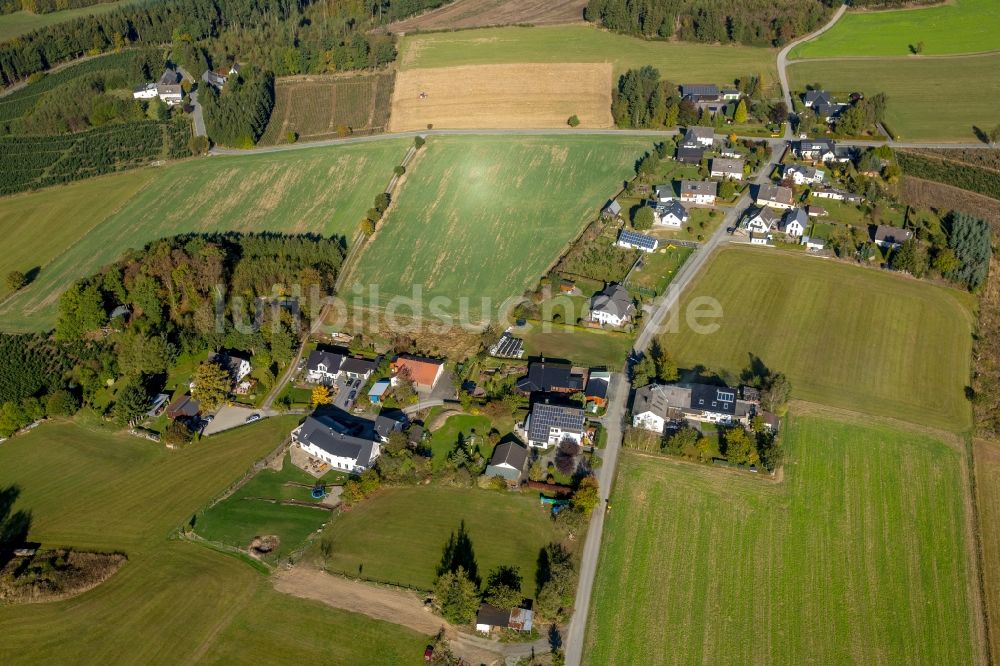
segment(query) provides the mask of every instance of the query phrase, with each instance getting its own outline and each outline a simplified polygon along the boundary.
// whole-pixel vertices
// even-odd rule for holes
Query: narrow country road
[[[847,10],[847,5],[843,4],[834,14],[830,21],[816,31],[792,41],[781,50],[777,57],[777,67],[784,100],[790,114],[793,108],[790,86],[787,77],[788,55],[795,47],[824,33],[835,25]],[[791,138],[791,124],[787,122],[785,134],[786,138]]]
[[[659,331],[669,313],[679,307],[681,294],[692,284],[717,248],[728,241],[728,228],[735,225],[741,214],[750,203],[751,198],[749,189],[730,209],[712,236],[700,246],[682,267],[664,294],[653,305],[652,312],[647,315],[630,353],[630,360],[626,362],[625,372],[614,375],[606,414],[602,421],[607,431],[607,446],[602,452],[602,464],[598,471],[601,502],[593,514],[582,553],[575,608],[564,638],[567,666],[579,666],[582,660],[586,629],[594,581],[599,560],[606,511],[602,510],[610,498],[623,436],[624,421],[630,389],[628,373],[631,360],[647,350]],[[771,159],[759,171],[753,184],[767,183],[770,174],[778,163],[784,151],[784,141],[772,143]]]

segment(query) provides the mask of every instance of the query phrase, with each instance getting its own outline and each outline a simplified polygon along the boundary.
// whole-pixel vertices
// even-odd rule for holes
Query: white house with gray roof
[[[699,181],[683,180],[681,184],[680,197],[680,201],[686,204],[710,206],[715,204],[717,195],[718,183],[711,181]]]
[[[551,404],[546,401],[534,403],[524,425],[529,446],[543,449],[568,441],[581,444],[583,439],[585,416],[582,408],[560,404]]]
[[[629,322],[635,314],[636,310],[633,299],[625,288],[617,284],[611,284],[591,298],[590,317],[592,321],[613,326],[621,326]]]
[[[349,434],[349,429],[335,420],[324,417],[309,416],[302,424],[292,431],[291,436],[292,442],[300,447],[305,453],[326,463],[335,469],[359,474],[370,468],[380,453],[380,444],[376,440]]]
[[[689,221],[689,214],[686,208],[678,201],[671,201],[670,203],[662,204],[658,204],[654,206],[654,223],[658,225],[674,228],[680,228]]]
[[[716,178],[729,178],[742,181],[744,174],[744,161],[740,159],[715,158],[711,160],[710,175]]]
[[[801,237],[809,224],[808,215],[806,210],[802,208],[796,208],[786,212],[779,226],[779,230],[783,233],[789,236]]]

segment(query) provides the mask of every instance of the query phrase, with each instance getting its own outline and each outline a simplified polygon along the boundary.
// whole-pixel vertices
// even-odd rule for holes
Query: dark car
[[[348,397],[348,401],[352,401],[356,399],[357,391],[355,390],[350,393]]]

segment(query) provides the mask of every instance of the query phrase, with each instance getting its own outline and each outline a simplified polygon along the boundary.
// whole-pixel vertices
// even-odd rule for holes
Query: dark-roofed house
[[[875,244],[882,248],[898,249],[904,243],[913,237],[912,231],[899,228],[887,225],[878,225],[874,227],[870,227],[872,238]]]
[[[683,226],[689,220],[689,214],[686,208],[678,201],[672,201],[668,203],[661,203],[654,206],[654,223],[661,225],[676,228]]]
[[[595,410],[599,407],[606,405],[611,378],[611,373],[607,371],[599,371],[595,370],[590,372],[585,391],[585,402],[589,405],[593,405]]]
[[[528,374],[518,379],[516,384],[519,391],[528,394],[535,392],[568,393],[575,393],[583,391],[587,380],[586,370],[579,368],[574,368],[569,362],[563,361],[542,359],[541,361],[530,363],[528,369]]]
[[[715,205],[718,187],[718,183],[711,181],[701,181],[683,180],[681,184],[680,197],[680,201],[685,204],[700,205]]]
[[[249,360],[233,354],[225,352],[209,353],[207,359],[208,362],[217,364],[229,373],[231,381],[234,386],[238,384],[253,370]]]
[[[802,186],[808,184],[822,184],[825,177],[825,171],[819,168],[796,165],[784,165],[782,173],[783,179],[789,179],[796,185]]]
[[[309,455],[319,459],[336,469],[359,474],[369,468],[380,454],[380,444],[376,441],[348,434],[342,425],[325,417],[310,416],[291,433],[292,441],[299,446]]]
[[[570,441],[580,444],[583,438],[584,430],[584,412],[581,408],[562,404],[554,404],[547,401],[534,403],[523,428],[526,432],[529,446],[540,448],[547,448],[565,441]]]
[[[654,185],[653,189],[656,202],[663,204],[667,204],[676,200],[676,196],[673,184],[671,183]]]
[[[181,84],[181,75],[177,70],[171,69],[165,69],[156,85],[157,94],[161,100],[169,105],[175,105],[181,103],[183,99],[183,90]]]
[[[528,449],[516,441],[509,441],[498,444],[495,448],[489,464],[484,472],[489,478],[494,476],[504,478],[510,485],[516,485],[520,483],[528,457]]]
[[[332,385],[339,375],[344,356],[338,353],[318,350],[314,350],[309,355],[307,360],[306,369],[307,377],[309,381],[323,384]]]
[[[382,410],[376,417],[374,424],[374,431],[382,443],[386,443],[393,432],[401,432],[405,429],[409,422],[408,418],[402,411],[396,410]]]
[[[363,381],[367,380],[377,367],[377,362],[373,360],[353,357],[347,357],[342,363],[340,369],[348,379],[359,379]]]
[[[836,142],[828,139],[804,139],[795,144],[794,152],[799,159],[814,161],[826,161],[835,159]]]
[[[655,252],[658,247],[659,240],[651,236],[625,229],[621,229],[616,244],[617,246],[629,249],[637,249],[648,253]]]
[[[227,82],[227,78],[225,74],[206,69],[201,78],[204,83],[213,87],[218,90],[221,90]]]
[[[605,289],[593,296],[590,305],[591,309],[590,316],[592,321],[613,326],[621,326],[630,321],[636,311],[633,299],[625,288],[617,284],[609,284]]]
[[[718,98],[720,95],[720,91],[717,85],[713,84],[683,84],[679,86],[682,98],[693,97],[703,97]]]
[[[744,175],[744,161],[741,159],[735,159],[715,158],[711,160],[710,173],[711,177],[724,178],[730,178],[736,180],[742,180]]]
[[[831,97],[826,91],[818,90],[811,90],[805,92],[803,96],[803,103],[806,108],[811,108],[817,104],[829,104],[831,101]]]
[[[760,207],[769,207],[781,209],[791,209],[794,204],[793,191],[787,187],[767,183],[759,186],[755,201],[756,205]]]
[[[738,421],[746,424],[756,408],[757,401],[739,397],[735,388],[694,383],[666,385],[651,385],[637,389],[633,405],[633,426],[661,433],[666,423],[671,420],[687,419],[706,422],[727,423]]]
[[[169,419],[188,418],[197,416],[200,411],[200,403],[190,395],[177,396],[166,408],[166,413]]]
[[[703,159],[705,151],[704,146],[696,143],[685,143],[678,145],[676,152],[676,160],[682,163],[697,164]]]
[[[487,603],[482,603],[476,617],[476,631],[488,634],[495,628],[530,632],[533,625],[533,614],[530,601],[526,600],[520,607],[509,610],[500,609]]]

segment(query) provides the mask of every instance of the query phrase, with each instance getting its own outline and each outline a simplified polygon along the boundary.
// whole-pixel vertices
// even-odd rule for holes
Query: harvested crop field
[[[425,30],[460,29],[520,24],[543,25],[561,24],[582,21],[587,0],[458,0],[438,9],[391,24],[388,28],[390,32],[401,33]]]
[[[394,206],[364,250],[348,282],[379,290],[369,305],[385,307],[396,297],[411,297],[417,288],[422,289],[422,318],[442,312],[454,315],[466,312],[471,322],[478,322],[496,312],[500,305],[534,284],[606,202],[633,172],[636,159],[653,146],[648,138],[579,135],[575,136],[512,136],[430,137],[407,174]],[[397,313],[410,317],[414,308],[403,306]]]
[[[841,421],[816,408],[816,415],[792,414],[783,425],[786,454],[784,480],[777,483],[752,475],[624,451],[595,580],[584,664],[973,664],[980,655],[976,622],[963,481],[964,453],[922,432],[895,429],[856,417]]]
[[[943,210],[954,210],[976,216],[990,222],[996,230],[1000,230],[1000,201],[977,193],[946,184],[908,176],[903,177],[903,194],[905,202],[910,205]]]
[[[611,110],[612,66],[606,63],[574,64],[477,65],[405,70],[398,75],[392,103],[390,129],[395,132],[428,128],[429,124],[436,128],[565,128],[570,115],[577,115],[583,128],[608,128],[612,125]]]
[[[289,142],[289,132],[295,132],[299,141],[314,141],[342,136],[372,134],[384,132],[388,123],[394,76],[392,72],[354,76],[308,76],[280,78],[275,83],[275,105],[267,128],[261,140],[260,145],[272,145]]]

